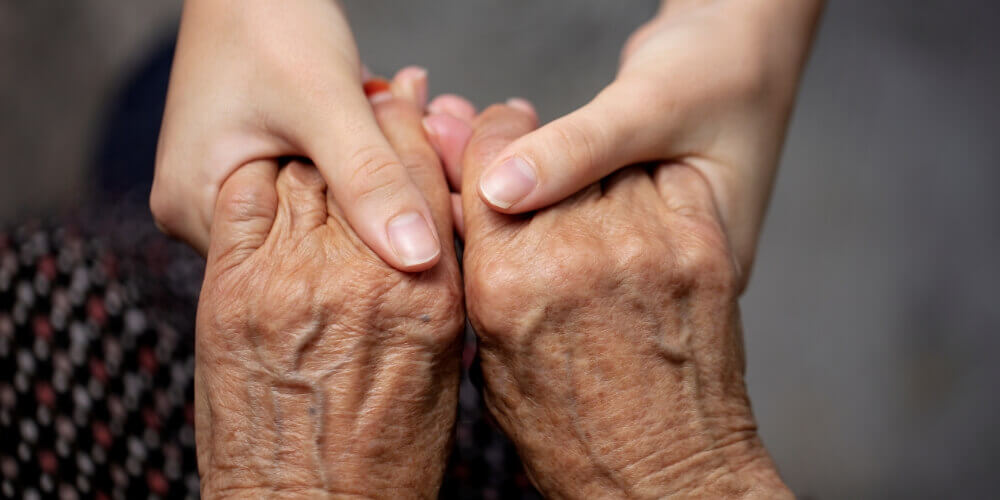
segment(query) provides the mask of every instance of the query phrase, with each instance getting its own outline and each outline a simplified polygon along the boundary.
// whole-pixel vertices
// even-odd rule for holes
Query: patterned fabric
[[[106,213],[102,219],[114,222],[114,229],[71,226],[52,228],[32,223],[0,234],[0,498],[54,498],[73,499],[196,498],[199,492],[193,428],[193,322],[203,265],[200,258],[182,246],[156,234],[148,220],[137,220],[126,213],[142,213],[125,209],[122,213]],[[475,382],[475,337],[467,331],[455,445],[440,498],[540,498],[525,475],[514,448],[489,419]],[[85,236],[104,233],[104,240]]]
[[[6,498],[195,498],[198,488],[193,426],[193,360],[191,340],[141,305],[139,285],[142,281],[131,277],[134,266],[97,241],[82,239],[76,231],[65,229],[49,231],[24,226],[11,233],[0,234],[0,435],[4,436],[0,452],[0,492]]]

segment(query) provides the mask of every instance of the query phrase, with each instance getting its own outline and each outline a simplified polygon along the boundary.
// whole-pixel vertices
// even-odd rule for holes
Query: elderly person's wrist
[[[400,328],[363,328],[350,321],[297,331],[307,339],[342,335],[341,348],[355,357],[342,357],[304,341],[267,345],[292,331],[281,327],[282,319],[256,327],[232,328],[234,322],[223,314],[204,320],[199,336],[197,383],[201,382],[197,395],[203,403],[196,415],[196,431],[202,479],[202,494],[207,498],[382,498],[435,496],[448,454],[457,390],[458,356],[455,326],[443,327],[437,320],[461,311],[425,309],[428,317],[415,319],[427,328],[415,328],[402,322]],[[257,339],[257,350],[239,339]],[[393,338],[391,342],[373,343],[377,338]],[[219,316],[230,326],[216,325]]]
[[[665,469],[661,473],[649,478],[651,482],[659,482],[661,496],[748,499],[790,499],[795,497],[784,483],[763,444],[755,432],[748,432],[717,448],[699,452]]]

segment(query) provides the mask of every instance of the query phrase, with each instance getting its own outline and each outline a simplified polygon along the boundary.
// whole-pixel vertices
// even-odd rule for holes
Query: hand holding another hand
[[[271,161],[258,161],[237,169],[223,184],[215,211],[205,279],[199,305],[196,344],[196,435],[203,494],[208,498],[224,497],[259,498],[275,496],[309,498],[325,495],[428,498],[436,495],[452,439],[460,367],[458,355],[464,318],[459,270],[451,244],[444,247],[441,263],[422,273],[404,273],[391,268],[369,249],[348,224],[340,202],[315,167],[294,161],[280,169]],[[433,226],[443,241],[451,241],[451,218],[446,184],[435,154],[422,136],[418,102],[398,96],[378,102],[374,110],[382,129],[430,204]]]
[[[273,162],[286,156],[311,159],[339,203],[341,213],[357,237],[391,267],[408,271],[428,270],[441,256],[441,246],[433,227],[424,222],[433,219],[426,198],[381,130],[362,87],[361,62],[345,15],[337,1],[321,0],[273,1],[263,0],[191,0],[185,5],[160,137],[150,205],[160,226],[204,254],[208,248],[216,199],[224,181],[244,166],[263,161]],[[412,79],[427,79],[422,70],[410,69]],[[410,95],[422,108],[427,93]]]
[[[586,105],[516,140],[499,152],[473,188],[492,209],[505,213],[525,213],[559,202],[620,169],[642,162],[669,160],[691,166],[703,176],[719,210],[722,229],[728,236],[737,262],[740,288],[746,284],[798,83],[822,2],[817,0],[719,2],[679,1],[664,2],[660,12],[631,36],[622,53],[620,69],[615,80]]]
[[[202,250],[211,242],[198,319],[196,424],[203,493],[219,495],[430,497],[437,491],[449,451],[459,376],[458,346],[465,310],[478,335],[486,405],[518,450],[534,484],[547,496],[564,498],[653,497],[790,497],[757,433],[743,377],[745,368],[738,299],[747,281],[786,124],[820,2],[670,2],[627,43],[618,77],[590,103],[540,129],[531,105],[521,99],[491,107],[477,117],[471,104],[452,96],[431,103],[436,112],[422,121],[427,75],[404,69],[391,84],[392,94],[365,100],[349,31],[335,3],[304,3],[289,10],[256,3],[217,36],[202,22],[223,0],[207,0],[184,17],[189,36],[227,56],[207,60],[181,44],[168,108],[152,204],[160,222]],[[298,26],[251,57],[239,53],[266,13],[328,22]],[[461,269],[451,245],[453,222],[465,239]],[[220,60],[227,67],[200,89],[190,76],[211,74]],[[172,193],[197,194],[191,207]],[[783,31],[770,28],[782,15],[790,20]]]
[[[534,130],[536,117],[521,107],[493,106],[476,119],[463,158],[465,237],[464,268],[469,319],[478,334],[487,405],[506,433],[514,441],[533,481],[545,495],[559,498],[664,497],[668,496],[790,498],[757,434],[743,378],[745,364],[737,300],[739,288],[735,259],[708,182],[695,168],[679,162],[627,168],[557,204],[526,217],[497,214],[481,201],[474,188],[480,173],[510,143]]]

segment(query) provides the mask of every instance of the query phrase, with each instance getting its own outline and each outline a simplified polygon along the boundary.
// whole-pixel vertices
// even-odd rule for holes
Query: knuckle
[[[440,352],[454,346],[464,326],[464,302],[460,276],[456,268],[436,275],[428,282],[419,277],[398,275],[398,278],[387,278],[397,273],[378,271],[379,277],[370,282],[380,284],[369,289],[366,300],[373,317],[369,320],[378,330],[388,332],[387,342],[401,342],[406,345],[418,347],[434,352]]]
[[[467,297],[469,316],[481,337],[488,340],[497,340],[501,337],[496,333],[512,331],[512,311],[524,305],[523,300],[528,295],[524,280],[526,278],[531,279],[520,264],[511,260],[496,258],[474,260],[465,277],[465,286]]]
[[[638,230],[631,230],[620,234],[616,239],[614,250],[614,269],[620,273],[630,276],[635,276],[641,279],[646,279],[650,276],[655,276],[662,272],[668,250],[662,241]]]
[[[353,154],[350,163],[353,167],[348,179],[348,188],[349,196],[355,201],[361,201],[388,197],[402,189],[407,180],[402,170],[398,160],[395,156],[376,146],[369,146],[359,150]]]
[[[429,145],[424,142],[419,144],[413,144],[402,147],[398,150],[401,162],[410,171],[422,169],[431,166],[439,165],[439,159],[437,155]]]
[[[571,241],[559,244],[553,248],[547,249],[546,253],[549,257],[542,260],[536,264],[537,285],[549,291],[549,296],[560,301],[572,300],[581,296],[589,294],[595,289],[605,288],[611,275],[608,263],[606,246],[599,242],[593,241],[584,243]]]
[[[737,270],[722,231],[717,225],[704,221],[695,221],[685,231],[685,235],[674,250],[674,269],[672,274],[674,281],[688,287],[730,294],[737,289]]]
[[[485,342],[506,346],[522,345],[531,341],[529,336],[537,321],[543,321],[548,312],[572,307],[588,294],[599,293],[612,284],[606,269],[600,248],[585,249],[580,245],[551,244],[539,250],[533,259],[493,258],[476,259],[469,261],[465,278],[469,318]]]
[[[456,279],[449,280],[427,288],[425,292],[426,297],[426,303],[415,320],[426,327],[410,329],[409,336],[424,345],[438,351],[452,346],[459,337],[464,325],[464,309],[462,287],[456,275]]]
[[[264,217],[270,217],[275,212],[277,203],[276,195],[270,186],[259,184],[249,184],[231,192],[224,192],[218,202],[217,212],[225,218],[227,222],[234,223],[246,222]]]
[[[415,112],[415,108],[403,99],[392,95],[390,98],[378,103],[373,107],[376,118],[380,124],[390,123]]]
[[[283,169],[283,174],[290,180],[291,180],[297,189],[310,190],[314,190],[325,186],[325,181],[317,168],[311,165],[304,164],[300,162],[292,162]]]
[[[593,123],[581,116],[577,118],[569,117],[555,124],[552,130],[552,138],[548,143],[551,149],[567,152],[571,164],[581,167],[588,171],[592,171],[596,166],[601,164],[601,155],[603,140],[603,128]]]

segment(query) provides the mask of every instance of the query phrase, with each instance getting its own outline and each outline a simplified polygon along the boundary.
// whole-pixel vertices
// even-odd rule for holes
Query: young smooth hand
[[[441,245],[427,201],[379,127],[363,89],[361,64],[350,29],[338,2],[327,0],[297,0],[289,3],[264,0],[188,0],[185,4],[157,154],[155,178],[150,203],[157,223],[167,232],[184,240],[204,254],[209,244],[211,222],[219,190],[227,178],[246,165],[288,157],[305,158],[314,163],[335,196],[352,231],[381,259],[399,270],[420,271],[432,267],[441,256]],[[405,70],[413,80],[426,79],[425,73],[416,68]],[[422,108],[425,94],[412,96]]]
[[[800,75],[821,6],[820,0],[674,1],[667,1],[655,18],[635,32],[624,48],[618,77],[587,105],[513,142],[498,155],[474,188],[493,209],[505,213],[524,213],[559,202],[617,170],[639,162],[668,160],[688,165],[706,180],[720,211],[722,227],[731,242],[743,283],[753,260],[756,241]]]

